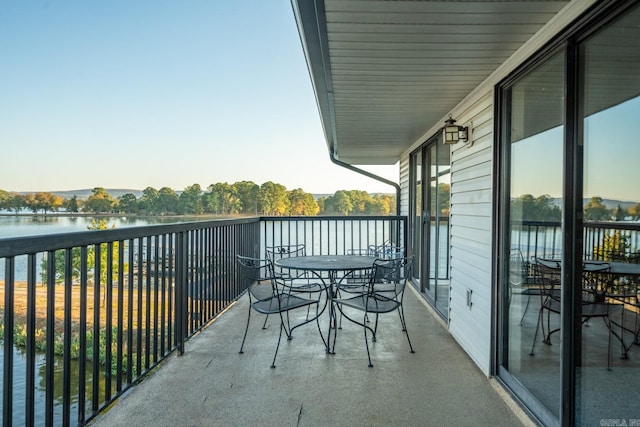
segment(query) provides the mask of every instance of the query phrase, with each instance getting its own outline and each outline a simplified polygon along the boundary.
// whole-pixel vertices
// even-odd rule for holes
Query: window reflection
[[[640,187],[637,183],[637,168],[640,163],[640,144],[637,128],[640,109],[640,8],[633,11],[587,40],[581,48],[581,58],[583,72],[584,96],[582,100],[584,156],[583,163],[584,231],[583,265],[604,264],[610,268],[597,276],[583,271],[583,295],[590,301],[597,301],[607,308],[606,318],[589,320],[588,327],[580,328],[581,356],[580,365],[577,369],[577,419],[584,425],[594,425],[603,419],[637,420],[640,397],[640,353],[638,346],[639,317],[640,247]],[[583,315],[588,306],[583,305]]]
[[[543,332],[538,329],[543,326],[540,308],[543,302],[538,283],[534,277],[535,261],[538,257],[556,257],[561,253],[562,245],[560,222],[562,201],[563,167],[564,55],[558,53],[535,70],[518,81],[509,91],[510,100],[509,160],[510,229],[508,279],[503,284],[507,298],[503,323],[507,338],[505,359],[502,364],[546,407],[557,417],[559,413],[560,380],[560,356],[559,333],[551,334],[550,345],[541,344]],[[544,323],[545,328],[559,329],[559,316],[549,316],[550,324]]]

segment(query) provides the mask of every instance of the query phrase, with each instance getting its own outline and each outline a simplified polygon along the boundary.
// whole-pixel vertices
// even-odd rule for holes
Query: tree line
[[[561,207],[557,205],[552,197],[548,195],[543,195],[536,197],[530,194],[525,194],[511,201],[511,212],[521,220],[526,221],[561,221],[562,217]],[[586,221],[616,221],[631,220],[636,221],[640,220],[640,203],[626,208],[619,204],[616,208],[611,209],[606,206],[601,197],[596,196],[590,198],[585,204],[583,208],[583,216]]]
[[[396,199],[395,195],[380,194],[372,195],[364,191],[354,190],[339,190],[332,195],[315,199],[313,195],[301,189],[288,190],[285,186],[270,181],[259,185],[251,181],[241,181],[231,184],[225,182],[210,184],[205,191],[198,183],[187,187],[179,193],[168,187],[157,189],[150,187],[145,188],[139,198],[132,193],[127,193],[115,198],[102,187],[95,187],[88,198],[80,199],[76,196],[66,199],[49,192],[39,192],[24,194],[0,190],[0,208],[17,214],[26,210],[35,214],[57,212],[78,213],[152,215],[239,215],[246,214],[275,216],[356,215],[386,215],[395,214]]]

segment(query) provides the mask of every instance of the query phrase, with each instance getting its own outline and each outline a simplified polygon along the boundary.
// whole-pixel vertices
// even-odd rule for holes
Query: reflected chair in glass
[[[548,260],[537,260],[534,266],[535,276],[535,280],[540,290],[540,306],[530,355],[534,355],[537,336],[540,326],[542,327],[543,343],[551,345],[550,339],[552,334],[560,330],[559,327],[551,331],[551,324],[550,317],[551,313],[560,314],[561,306],[561,267],[560,262]],[[545,331],[544,317],[545,311],[547,314],[547,331]]]
[[[368,334],[372,333],[372,341],[377,341],[378,315],[397,311],[400,319],[402,330],[405,334],[410,348],[410,352],[415,353],[407,330],[403,306],[403,298],[407,280],[411,273],[412,261],[411,257],[391,259],[376,259],[373,264],[367,285],[362,293],[334,299],[333,303],[345,318],[363,327],[369,367],[373,367],[370,354]],[[354,315],[347,309],[353,309],[363,313],[362,321],[354,320]],[[373,329],[366,324],[369,314],[375,315],[375,323]],[[333,346],[335,352],[335,334]]]
[[[540,291],[536,285],[530,272],[531,268],[530,263],[526,261],[520,249],[511,249],[509,261],[509,296],[508,294],[510,306],[514,295],[526,296],[526,303],[520,321],[520,325],[522,325],[530,304],[532,295],[538,295]]]
[[[252,311],[267,315],[278,314],[280,318],[280,327],[278,339],[271,367],[275,369],[275,363],[283,331],[287,334],[287,339],[291,339],[293,330],[315,320],[322,340],[326,348],[326,343],[319,324],[322,289],[316,290],[317,298],[304,298],[292,292],[290,283],[274,275],[271,260],[254,258],[237,255],[239,270],[240,285],[246,287],[249,295],[249,308],[246,326],[239,353],[242,355],[249,327]],[[313,319],[306,319],[292,326],[289,313],[294,309],[315,307],[316,315]]]
[[[530,355],[535,355],[535,346],[539,328],[542,327],[543,341],[546,345],[551,345],[551,335],[561,329],[559,328],[551,329],[551,313],[561,315],[561,265],[559,261],[551,260],[541,260],[536,262],[534,266],[535,278],[540,288],[540,297],[541,303],[535,332]],[[581,323],[586,324],[591,318],[602,318],[608,331],[607,360],[607,368],[611,368],[611,345],[612,331],[610,319],[611,310],[619,305],[610,303],[607,299],[596,295],[594,285],[595,281],[600,279],[600,274],[611,268],[606,264],[599,263],[598,266],[583,265],[583,279],[581,285],[582,290],[581,315]],[[545,332],[544,316],[545,311],[547,327]]]
[[[615,299],[612,283],[611,267],[609,263],[584,261],[582,265],[582,310],[583,324],[589,326],[588,320],[593,317],[602,317],[609,332],[609,344],[608,348],[609,359],[608,366],[610,369],[611,363],[611,346],[612,336],[617,338],[621,344],[621,358],[628,359],[627,348],[624,342],[624,317],[625,311],[623,303]],[[620,328],[619,335],[614,329],[615,322],[614,319],[619,312],[620,318],[617,324]]]

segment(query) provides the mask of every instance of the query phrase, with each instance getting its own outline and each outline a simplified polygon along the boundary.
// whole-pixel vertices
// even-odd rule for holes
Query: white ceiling
[[[319,108],[328,146],[340,161],[360,165],[395,164],[403,152],[456,105],[566,5],[567,1],[415,1],[370,0],[291,0],[294,10]]]

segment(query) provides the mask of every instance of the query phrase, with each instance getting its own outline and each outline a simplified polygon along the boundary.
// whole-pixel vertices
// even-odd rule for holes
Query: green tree
[[[333,197],[335,198],[334,205],[336,212],[344,215],[348,215],[352,211],[353,207],[352,201],[347,192],[341,190],[336,192]]]
[[[624,235],[618,230],[611,235],[605,235],[602,244],[594,248],[594,255],[596,259],[608,261],[626,261],[628,256],[628,252],[630,248],[629,236]]]
[[[238,199],[239,207],[240,207],[239,212],[243,213],[256,214],[258,213],[258,195],[260,191],[260,186],[251,181],[241,181],[235,183],[232,185],[234,192]]]
[[[55,283],[60,284],[64,282],[65,268],[65,250],[57,250],[54,255],[54,270],[53,274]],[[71,276],[72,282],[76,282],[80,279],[82,270],[81,259],[81,247],[75,247],[71,249]],[[100,256],[98,264],[100,273],[99,280],[102,286],[107,286],[108,248],[108,244],[104,243],[100,245]],[[97,282],[95,274],[96,258],[96,248],[90,245],[87,249],[87,279],[90,284],[94,284]],[[103,219],[98,221],[94,220],[87,228],[89,230],[103,230],[115,228],[115,225],[109,226],[106,220]],[[47,254],[44,254],[41,264],[41,269],[42,283],[47,283],[48,269]],[[118,259],[115,255],[111,262],[113,277],[117,277],[119,266]],[[118,253],[119,243],[115,241],[112,245],[114,255]]]
[[[359,190],[352,190],[344,192],[348,194],[352,207],[350,213],[359,215],[366,214],[371,203],[372,198],[367,192]]]
[[[35,214],[37,213],[39,209],[38,204],[35,198],[35,194],[31,193],[30,193],[23,196],[24,206],[25,208],[29,210],[33,213]]]
[[[531,221],[561,221],[561,208],[554,203],[554,199],[548,195],[543,195],[535,198],[530,194],[526,194],[520,196],[511,202],[512,220]]]
[[[48,192],[36,192],[34,196],[37,208],[45,213],[45,214],[50,211],[56,211],[63,206],[64,201],[61,197],[57,196],[52,193]]]
[[[76,195],[75,195],[69,199],[66,199],[63,204],[63,207],[67,210],[65,211],[75,213],[79,212],[80,208],[80,204]]]
[[[636,205],[630,207],[629,206],[628,213],[632,218],[634,221],[638,221],[640,218],[640,203],[637,203]]]
[[[156,207],[157,213],[167,214],[174,213],[180,213],[184,211],[181,207],[181,203],[180,198],[174,190],[168,187],[163,187],[157,192]]]
[[[108,213],[113,211],[115,206],[117,206],[117,202],[103,187],[97,187],[92,190],[92,195],[88,197],[84,205],[84,210],[89,212],[98,213]]]
[[[209,192],[202,196],[206,211],[216,214],[230,214],[239,212],[240,208],[240,203],[235,193],[233,186],[225,182],[221,183],[211,184],[208,188]]]
[[[17,214],[24,208],[26,207],[26,202],[25,197],[18,193],[11,193],[11,197],[7,202],[7,210],[15,212]]]
[[[9,192],[0,189],[0,209],[9,209],[9,202],[12,196]]]
[[[311,194],[305,192],[301,189],[295,189],[288,192],[289,206],[288,215],[300,215],[315,216],[319,211],[319,206]]]
[[[287,190],[283,185],[274,183],[269,181],[262,184],[260,188],[259,197],[258,197],[260,209],[264,214],[276,216],[284,215],[289,209],[290,202],[287,196]]]
[[[602,198],[594,196],[584,205],[584,216],[585,220],[598,221],[605,221],[611,219],[611,213],[604,204]]]
[[[448,217],[450,213],[450,184],[444,183],[440,183],[437,187],[438,207],[440,214],[444,217]]]
[[[623,221],[627,215],[627,210],[623,208],[619,203],[615,211],[615,220],[618,221]]]
[[[367,214],[374,215],[388,215],[395,211],[395,197],[387,195],[376,194],[378,195],[373,196],[369,209],[367,210]]]
[[[118,205],[119,211],[124,213],[135,214],[139,213],[139,206],[138,201],[135,195],[131,193],[127,193],[122,195],[118,199]]]
[[[184,191],[180,194],[179,199],[182,213],[191,214],[202,214],[204,211],[202,197],[202,190],[199,184],[194,184],[184,189]]]
[[[149,215],[156,214],[160,212],[159,203],[159,191],[152,187],[148,187],[143,190],[142,196],[139,201],[139,209]]]

